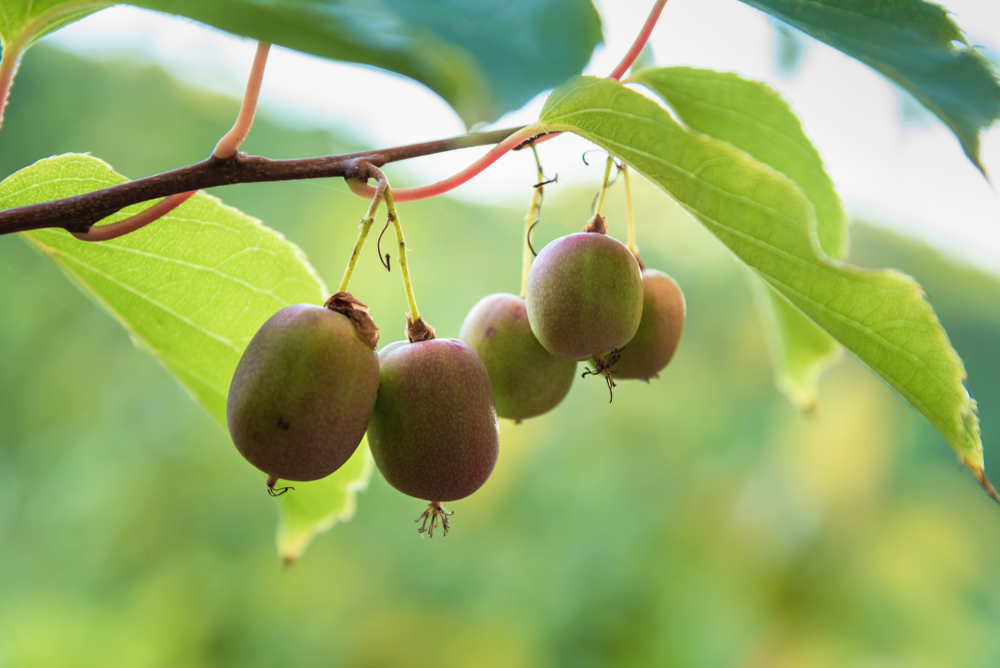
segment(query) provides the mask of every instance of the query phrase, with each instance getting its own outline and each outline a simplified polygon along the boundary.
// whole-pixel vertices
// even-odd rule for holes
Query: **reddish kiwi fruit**
[[[309,481],[323,478],[338,469],[353,454],[364,435],[375,403],[379,379],[379,366],[372,339],[361,334],[352,317],[322,306],[299,304],[281,309],[266,321],[250,342],[239,362],[230,387],[227,404],[227,423],[234,443],[239,451],[250,463],[269,475],[269,487],[278,478],[293,481]]]
[[[617,240],[597,232],[581,232],[556,239],[543,248],[533,263],[528,276],[526,299],[528,318],[533,332],[543,347],[554,355],[571,360],[588,359],[622,347],[630,341],[638,328],[642,312],[643,289],[639,265],[630,251]]]
[[[464,498],[479,489],[490,476],[498,456],[499,440],[498,424],[488,372],[476,352],[458,339],[434,339],[414,342],[401,341],[390,344],[379,352],[380,380],[377,398],[368,428],[368,443],[377,467],[391,485],[405,494],[431,502],[431,509],[440,512],[440,503]]]
[[[686,307],[683,294],[675,281],[669,276],[661,271],[646,269],[641,273],[644,293],[641,322],[631,341],[622,350],[612,369],[615,379],[648,379],[656,376],[672,359],[680,341],[685,319]]]
[[[541,345],[531,330],[524,298],[509,294],[492,294],[480,300],[467,315],[458,337],[471,347],[481,358],[489,375],[498,416],[519,421],[545,413],[561,402],[567,394],[575,376],[576,362],[554,356]]]

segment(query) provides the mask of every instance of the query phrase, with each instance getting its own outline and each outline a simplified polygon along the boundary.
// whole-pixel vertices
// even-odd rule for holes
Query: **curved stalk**
[[[406,245],[400,221],[395,208],[393,194],[390,187],[385,187],[384,196],[389,215],[389,219],[393,226],[397,242],[398,252],[397,260],[401,273],[411,319],[414,323],[421,319],[417,307],[409,274],[406,252]]]
[[[602,210],[609,183],[611,171],[614,161],[613,155],[609,154],[607,159],[606,166],[602,184],[595,210],[595,215],[600,215]]]
[[[372,200],[366,213],[359,226],[359,235],[354,246],[352,253],[337,292],[347,292],[353,272],[371,227],[374,222],[375,215],[382,200],[386,186],[386,181],[383,179],[379,181],[375,196]],[[347,181],[354,181],[352,178]]]
[[[531,148],[536,163],[537,173],[537,184],[533,189],[534,191],[528,211],[525,217],[525,231],[523,243],[522,266],[522,279],[520,295],[523,300],[526,295],[526,288],[528,276],[534,254],[530,242],[530,235],[533,228],[540,218],[540,209],[543,191],[544,174],[535,144],[531,143]]]
[[[621,170],[624,180],[626,204],[627,224],[627,246],[633,255],[638,256],[638,249],[636,244],[634,222],[633,206],[629,172],[627,165],[622,163]]]

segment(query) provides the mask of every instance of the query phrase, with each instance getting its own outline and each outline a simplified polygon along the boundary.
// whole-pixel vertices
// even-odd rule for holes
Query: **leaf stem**
[[[247,136],[252,126],[254,119],[265,67],[269,51],[270,44],[265,42],[258,42],[257,49],[238,116],[232,128],[217,143],[212,153],[215,158],[222,159],[229,158],[236,154],[240,146]]]
[[[626,164],[622,162],[621,169],[624,180],[626,205],[627,225],[627,246],[634,256],[638,256],[638,249],[636,244],[633,207],[629,170]]]
[[[650,12],[644,24],[630,49],[622,60],[608,77],[609,79],[619,80],[634,62],[647,42],[652,32],[667,1],[668,0],[657,0]]]
[[[519,129],[499,143],[485,155],[468,167],[447,179],[431,184],[417,187],[394,189],[394,199],[399,202],[412,201],[432,197],[449,191],[465,183],[483,171],[508,152],[544,131],[544,124],[534,124]],[[357,195],[364,197],[371,197],[375,194],[372,186],[365,185],[351,190]]]
[[[4,113],[7,103],[10,89],[19,66],[23,49],[18,41],[4,46],[0,58],[0,127],[2,127]]]
[[[606,164],[606,167],[601,188],[595,210],[595,215],[600,215],[602,210],[610,178],[611,170],[614,163],[614,156],[609,153]]]
[[[171,195],[141,212],[123,220],[110,224],[93,226],[85,233],[72,233],[78,240],[93,242],[106,241],[120,237],[135,231],[165,216],[183,203],[198,191],[188,191],[188,192]]]
[[[536,163],[537,177],[528,211],[525,217],[525,230],[523,242],[522,263],[522,279],[520,296],[523,300],[526,295],[527,280],[534,254],[530,242],[530,234],[540,218],[540,208],[543,192],[544,173],[536,147],[532,141],[530,145]]]
[[[353,249],[352,253],[337,292],[347,292],[353,272],[371,227],[374,222],[376,212],[383,198],[385,189],[387,184],[384,179],[379,181],[375,196],[372,200],[366,213],[360,223],[359,230],[359,234]]]

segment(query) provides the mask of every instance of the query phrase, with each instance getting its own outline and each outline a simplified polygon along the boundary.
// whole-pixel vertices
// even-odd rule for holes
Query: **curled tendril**
[[[536,217],[536,219],[530,226],[527,231],[526,236],[526,241],[531,252],[533,257],[537,257],[537,253],[533,247],[531,240],[531,234],[535,227],[540,223],[540,219]]]
[[[386,268],[387,272],[391,272],[391,259],[389,253],[385,253],[384,258],[380,247],[381,240],[391,221],[391,218],[386,221],[385,225],[379,235],[377,242],[377,251],[380,263]]]
[[[602,149],[596,149],[591,149],[584,152],[581,156],[582,161],[586,166],[590,166],[589,162],[587,162],[586,155],[591,152],[601,152],[608,153]]]

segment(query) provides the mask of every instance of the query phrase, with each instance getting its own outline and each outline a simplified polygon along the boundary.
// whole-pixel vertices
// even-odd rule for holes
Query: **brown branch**
[[[379,167],[389,163],[463,148],[496,144],[522,129],[518,127],[398,147],[347,154],[291,160],[276,160],[239,153],[230,158],[220,159],[211,156],[205,160],[188,166],[73,197],[0,211],[0,235],[51,227],[60,227],[74,233],[86,233],[94,223],[133,204],[188,191],[233,184],[338,177],[366,179],[362,165],[369,164]]]

